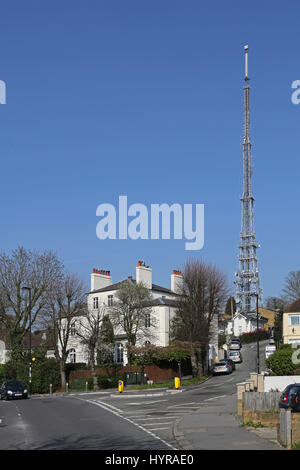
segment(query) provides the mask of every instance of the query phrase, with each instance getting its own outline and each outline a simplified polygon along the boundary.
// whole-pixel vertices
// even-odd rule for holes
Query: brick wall
[[[153,380],[153,382],[160,382],[166,380],[170,380],[179,374],[171,368],[162,369],[155,365],[149,365],[144,367],[144,372],[147,374],[148,380]],[[97,375],[107,375],[122,374],[128,372],[141,372],[141,366],[126,366],[128,367],[105,368],[97,368],[96,371]],[[91,372],[88,370],[79,370],[75,371],[70,371],[69,382],[70,388],[72,385],[72,379],[78,378],[82,378],[86,379],[91,377]]]
[[[244,409],[243,412],[243,423],[245,424],[248,422],[259,423],[259,422],[265,426],[266,427],[273,428],[277,428],[280,422],[280,413],[278,412],[273,412],[253,411],[248,409]]]
[[[291,440],[293,444],[295,443],[299,443],[300,441],[300,413],[292,413],[291,416],[292,420],[291,418],[292,437]]]

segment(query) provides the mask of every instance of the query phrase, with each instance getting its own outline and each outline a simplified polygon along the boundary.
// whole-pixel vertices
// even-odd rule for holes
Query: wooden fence
[[[243,409],[251,411],[279,411],[279,401],[281,392],[243,392]]]

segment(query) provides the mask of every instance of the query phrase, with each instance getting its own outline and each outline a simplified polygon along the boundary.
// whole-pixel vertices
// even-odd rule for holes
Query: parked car
[[[228,355],[229,359],[230,359],[236,363],[242,363],[243,361],[241,352],[239,350],[235,351],[236,350],[230,350]]]
[[[232,338],[231,341],[231,343],[237,343],[241,346],[239,347],[242,348],[242,342],[240,338]]]
[[[236,342],[231,342],[229,346],[229,349],[232,350],[240,350],[241,348],[240,343]]]
[[[7,381],[2,384],[2,385],[0,389],[0,400],[5,399],[7,400],[17,398],[26,398],[28,397],[28,393],[26,388],[21,381]]]
[[[232,373],[232,369],[231,365],[227,362],[218,362],[213,365],[213,375],[224,374],[230,374]]]
[[[230,358],[225,358],[219,361],[219,362],[223,363],[227,363],[231,366],[233,371],[236,369],[235,362]]]
[[[279,403],[279,407],[282,408],[288,409],[289,408],[293,411],[295,411],[300,412],[300,383],[296,383],[294,384],[290,384],[285,388],[280,397]]]

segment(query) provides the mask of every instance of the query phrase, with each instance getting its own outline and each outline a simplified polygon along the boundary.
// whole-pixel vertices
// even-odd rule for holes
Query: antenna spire
[[[243,149],[243,193],[241,198],[242,206],[242,214],[239,250],[239,267],[236,276],[235,285],[236,283],[236,298],[238,306],[238,311],[244,310],[246,313],[253,312],[254,296],[258,295],[261,298],[262,291],[260,287],[258,267],[257,266],[257,255],[256,251],[259,247],[256,238],[254,223],[254,198],[252,192],[252,178],[250,130],[250,92],[248,72],[248,45],[244,46],[245,54],[245,75],[244,98],[244,126]]]
[[[245,54],[245,79],[246,81],[249,80],[248,73],[248,52],[249,46],[247,45],[244,46]]]

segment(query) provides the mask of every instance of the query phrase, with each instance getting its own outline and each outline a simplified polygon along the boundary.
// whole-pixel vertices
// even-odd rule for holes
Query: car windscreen
[[[215,363],[214,366],[224,366],[224,363],[218,362],[219,363]]]
[[[6,384],[6,388],[12,390],[16,390],[23,389],[24,387],[22,383],[20,382],[9,382]]]

